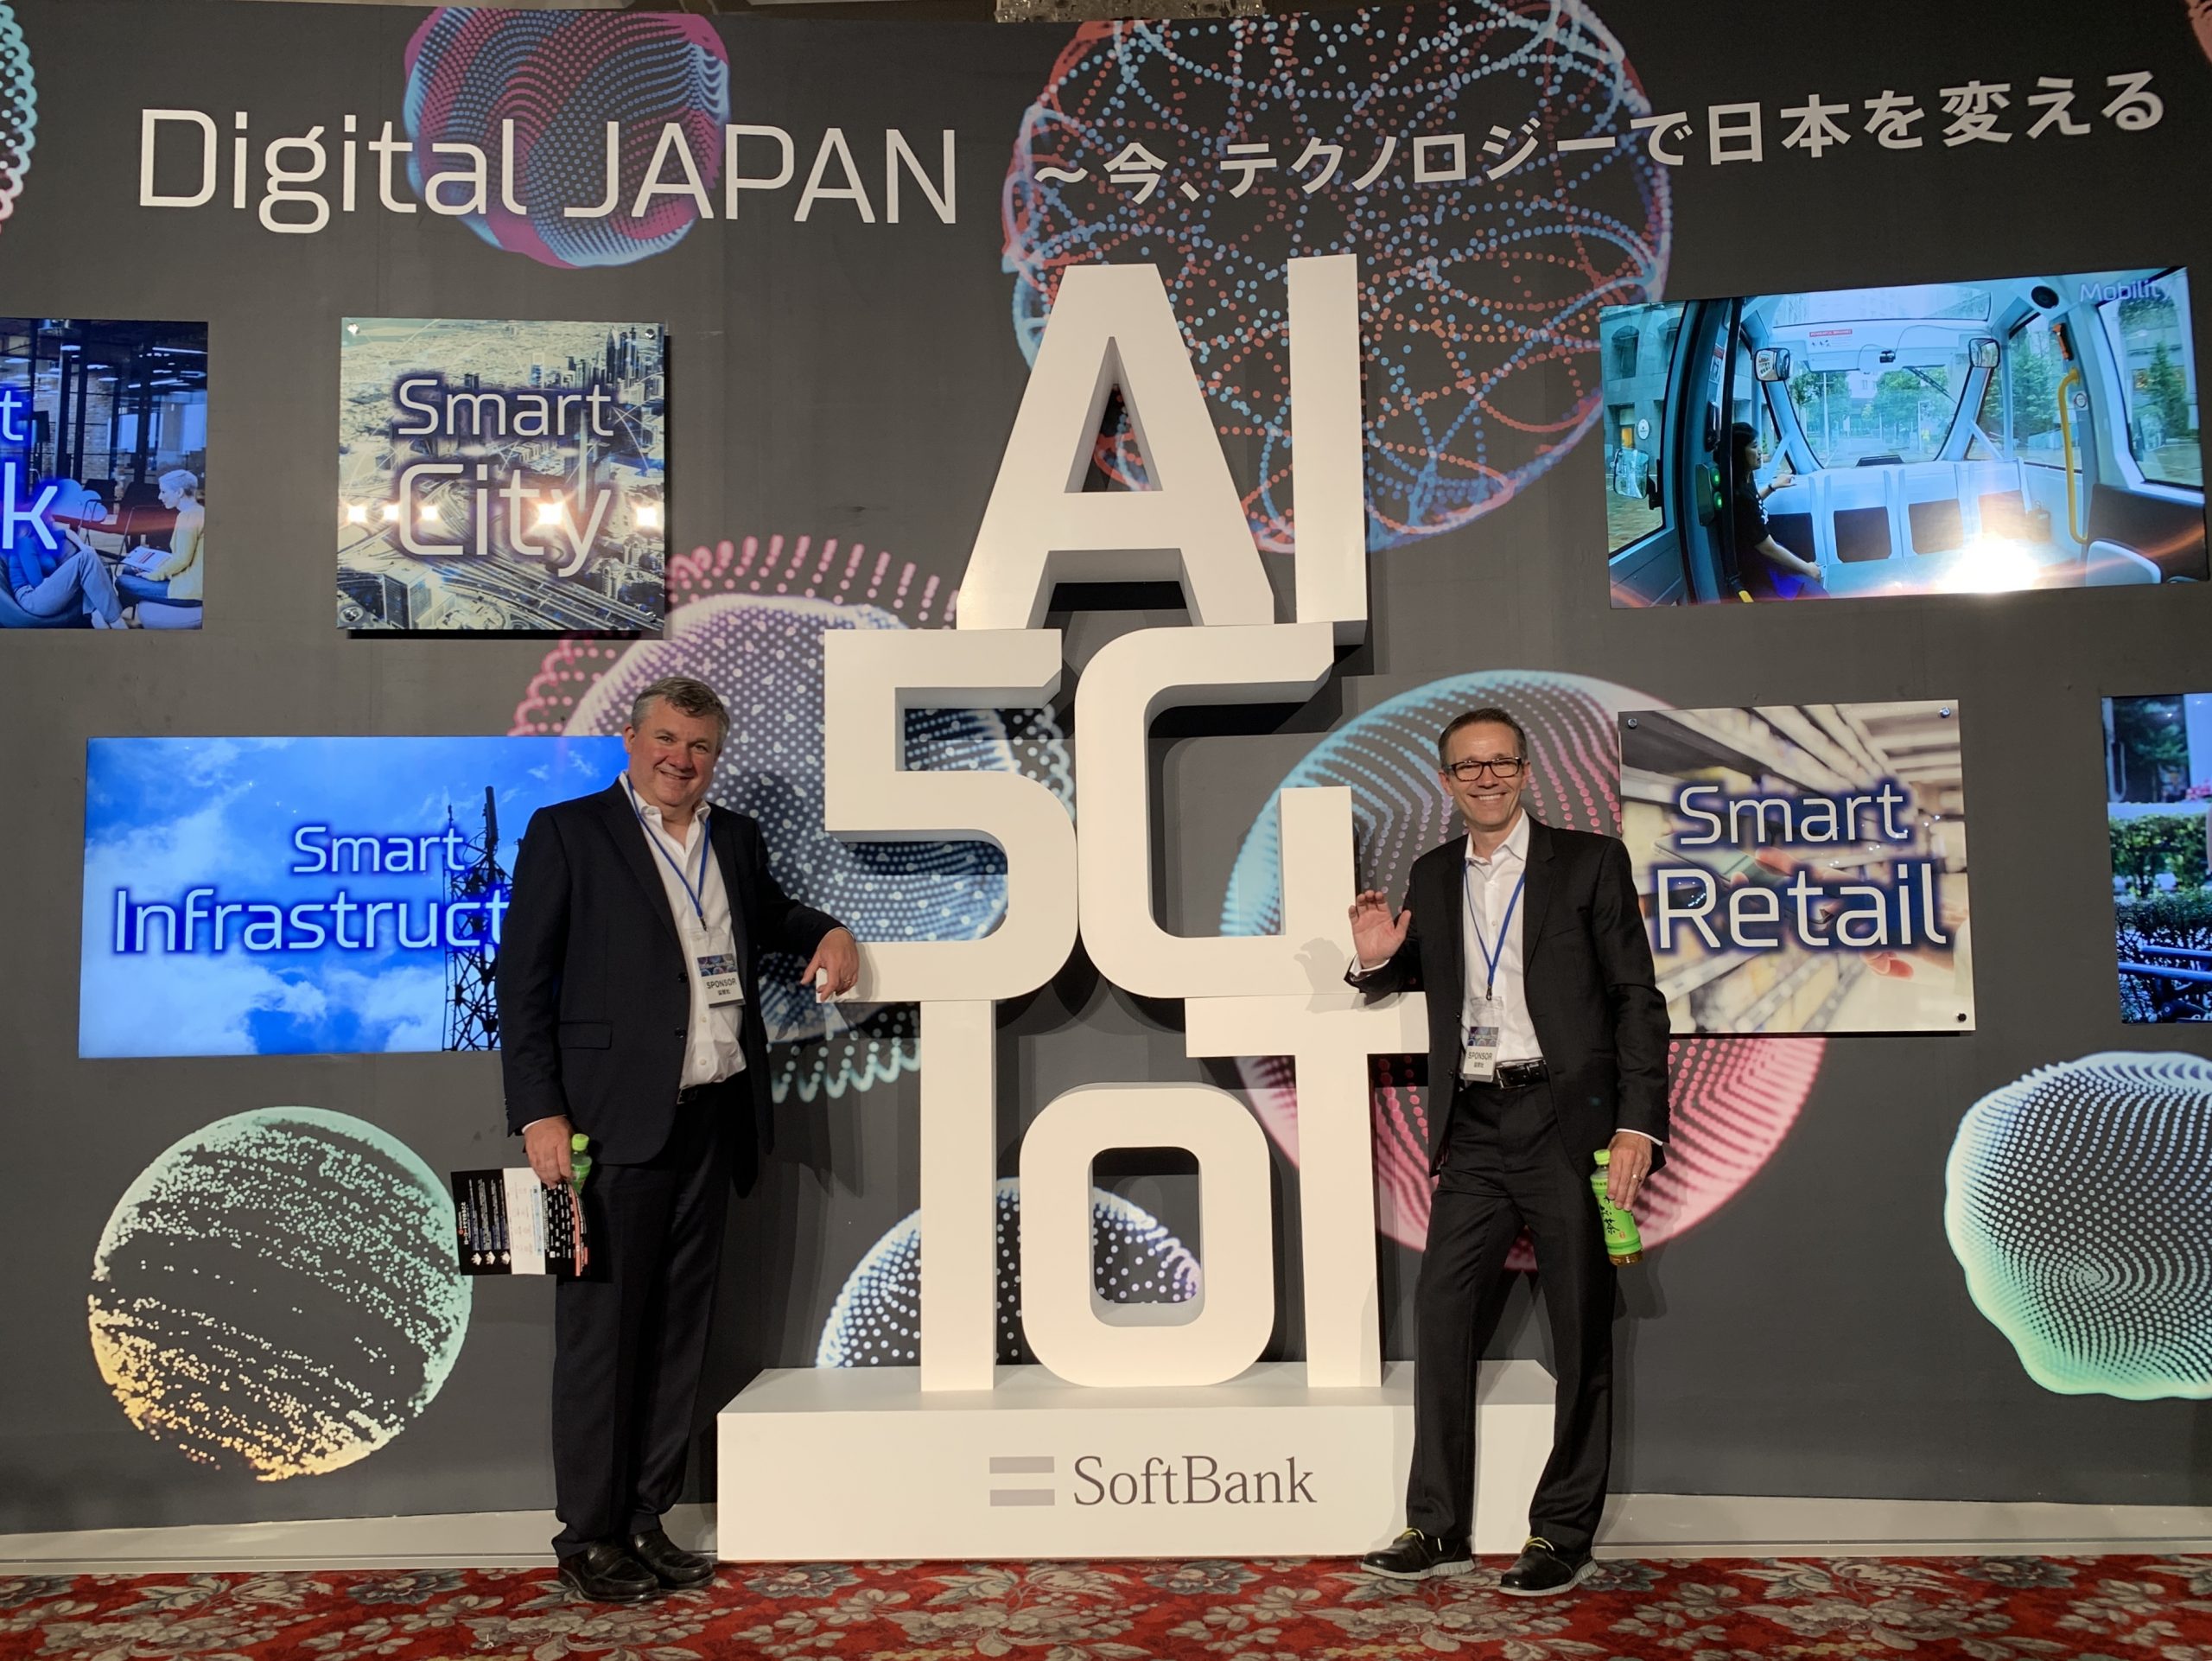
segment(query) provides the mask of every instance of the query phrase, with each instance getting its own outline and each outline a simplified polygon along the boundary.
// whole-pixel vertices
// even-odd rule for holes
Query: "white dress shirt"
[[[1495,983],[1490,986],[1491,1018],[1479,1023],[1500,1028],[1497,1060],[1502,1064],[1541,1060],[1541,1050],[1528,1008],[1522,974],[1522,937],[1525,892],[1517,903],[1513,896],[1525,877],[1529,820],[1522,811],[1504,842],[1486,858],[1477,854],[1471,836],[1466,844],[1461,910],[1464,994],[1461,1020],[1462,1040],[1484,1009],[1488,971],[1482,942],[1497,954]]]
[[[1482,1002],[1488,977],[1484,951],[1477,939],[1476,904],[1481,906],[1480,935],[1497,954],[1496,980],[1491,988],[1499,1028],[1499,1064],[1542,1060],[1541,1052],[1527,1003],[1522,971],[1525,890],[1507,920],[1503,915],[1517,886],[1525,876],[1530,821],[1524,811],[1518,814],[1506,840],[1486,858],[1477,855],[1472,837],[1467,838],[1460,908],[1464,992],[1460,1025],[1463,1039]],[[1363,965],[1355,952],[1353,978],[1363,979],[1383,965]],[[1640,1131],[1628,1132],[1657,1144],[1658,1139]],[[1500,922],[1504,922],[1504,941],[1497,940]]]
[[[669,829],[658,805],[638,795],[625,775],[622,786],[638,814],[641,832],[647,839],[652,862],[658,870],[685,957],[690,1004],[684,1060],[677,1084],[683,1089],[728,1079],[745,1066],[738,1033],[741,1003],[710,1004],[703,996],[695,960],[710,939],[734,939],[729,901],[716,858],[709,848],[702,855],[709,810],[702,801],[680,837]],[[686,877],[697,883],[703,924],[686,886]]]

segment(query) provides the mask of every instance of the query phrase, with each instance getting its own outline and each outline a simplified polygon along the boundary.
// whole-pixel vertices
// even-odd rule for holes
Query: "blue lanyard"
[[[711,837],[708,831],[707,810],[702,803],[696,815],[701,831],[698,879],[696,885],[668,850],[661,837],[650,826],[632,786],[625,774],[623,783],[642,828],[646,830],[648,839],[664,862],[674,871],[694,907],[702,930],[706,929],[702,898]]]
[[[1463,884],[1467,900],[1469,923],[1484,961],[1486,972],[1485,1002],[1493,1000],[1496,976],[1515,911],[1525,883],[1525,869],[1516,881],[1502,920],[1495,951],[1484,940],[1481,916],[1474,902],[1470,867],[1472,862],[1464,862],[1463,866]]]

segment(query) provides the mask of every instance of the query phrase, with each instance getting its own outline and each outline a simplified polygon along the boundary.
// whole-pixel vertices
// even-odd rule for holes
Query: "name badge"
[[[1490,1017],[1485,1016],[1465,1028],[1459,1076],[1462,1082],[1490,1082],[1495,1078],[1502,1028]]]
[[[727,928],[708,934],[694,929],[687,931],[696,982],[709,1007],[726,1007],[744,1002],[741,966],[734,951],[734,944]]]

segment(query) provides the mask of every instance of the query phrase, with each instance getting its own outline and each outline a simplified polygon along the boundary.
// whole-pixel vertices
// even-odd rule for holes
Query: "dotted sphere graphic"
[[[470,1284],[457,1270],[451,1205],[437,1177],[405,1144],[358,1118],[312,1108],[276,1106],[219,1119],[168,1148],[129,1187],[105,1226],[95,1255],[89,1302],[90,1340],[102,1375],[135,1425],[197,1461],[271,1480],[338,1470],[391,1441],[423,1412],[444,1383],[464,1340],[471,1307]]]
[[[899,617],[880,608],[802,599],[721,595],[695,601],[671,613],[665,639],[632,645],[576,703],[569,733],[620,733],[640,690],[662,676],[683,672],[708,681],[725,699],[734,722],[711,787],[711,799],[759,820],[779,881],[789,894],[842,920],[865,941],[978,938],[995,926],[1006,904],[1003,855],[992,844],[976,842],[843,843],[823,830],[823,635],[830,630],[902,628]],[[1020,764],[1001,716],[988,710],[911,711],[907,720],[906,762],[911,768],[1014,772]],[[802,965],[798,958],[771,952],[763,969],[762,1013],[771,1040],[800,1042],[824,1036],[824,1009],[795,982]]]
[[[1333,732],[1284,778],[1281,786],[1346,786],[1352,791],[1359,886],[1383,888],[1402,906],[1413,859],[1458,831],[1436,775],[1436,735],[1454,716],[1486,704],[1509,709],[1528,730],[1532,757],[1527,805],[1536,819],[1562,828],[1614,835],[1618,830],[1618,714],[1666,706],[1648,695],[1584,676],[1504,669],[1446,678],[1401,694]],[[1712,1214],[1762,1167],[1792,1125],[1818,1073],[1824,1040],[1796,1038],[1676,1038],[1669,1046],[1671,1131],[1666,1158],[1637,1207],[1646,1244],[1662,1244]],[[1425,1243],[1430,1193],[1427,1164],[1428,1087],[1413,1086],[1401,1058],[1377,1060],[1373,1101],[1379,1225],[1390,1238],[1417,1248]],[[1249,830],[1232,871],[1223,914],[1223,932],[1241,935],[1280,932],[1281,858],[1272,805]],[[1294,1161],[1297,1156],[1296,1097],[1287,1058],[1245,1058],[1238,1065],[1262,1122]],[[1516,1249],[1514,1267],[1532,1266],[1525,1244]]]
[[[682,239],[697,220],[696,202],[690,194],[656,194],[641,219],[629,216],[669,122],[680,124],[693,169],[710,195],[720,176],[723,129],[730,116],[726,48],[706,19],[674,14],[522,10],[451,6],[434,10],[408,42],[404,118],[411,142],[410,179],[419,196],[433,175],[467,169],[467,157],[433,153],[433,143],[472,143],[490,160],[486,211],[459,216],[491,245],[561,269],[626,264],[664,251]],[[607,121],[620,122],[618,203],[605,218],[567,218],[563,207],[597,205],[607,197]],[[504,207],[499,181],[505,120],[514,122],[512,200],[524,205],[521,214]],[[664,157],[656,177],[664,183],[685,181],[678,159]],[[453,181],[439,193],[448,204],[463,200],[469,187]]]
[[[1650,106],[1618,41],[1580,0],[1537,4],[1463,0],[1459,3],[1220,22],[1092,23],[1081,28],[1024,118],[1003,194],[1003,217],[1016,333],[1032,358],[1065,270],[1073,264],[1150,263],[1160,267],[1231,465],[1249,485],[1246,512],[1263,549],[1293,545],[1285,273],[1291,255],[1359,254],[1370,547],[1389,547],[1465,525],[1541,474],[1595,423],[1601,392],[1598,326],[1603,307],[1657,298],[1668,268],[1669,187],[1628,124]],[[1415,139],[1465,137],[1465,182],[1415,182]],[[1106,164],[1135,142],[1166,164],[1149,197],[1109,177]],[[1274,162],[1239,198],[1229,146],[1266,143]],[[1618,131],[1615,149],[1557,154],[1557,139]],[[1106,464],[1134,483],[1142,470],[1125,432]],[[1530,122],[1529,158],[1493,182],[1482,175],[1518,150]],[[1324,161],[1308,144],[1339,147],[1335,173],[1311,192]],[[1516,132],[1495,158],[1482,152],[1493,125]],[[1446,166],[1446,147],[1429,146],[1431,168]],[[1359,185],[1393,142],[1389,165]]]
[[[919,1352],[921,1214],[918,1210],[883,1235],[848,1276],[833,1305],[819,1341],[815,1365],[821,1366],[903,1365],[917,1362]],[[1115,1303],[1165,1303],[1185,1301],[1198,1295],[1200,1267],[1192,1253],[1148,1212],[1116,1195],[1094,1187],[1090,1193],[1095,1288],[1100,1299]],[[1020,1325],[1019,1181],[1009,1177],[996,1183],[997,1363],[1024,1365],[1033,1361]]]
[[[2212,1248],[2200,1225],[2212,1155],[2212,1061],[2190,1054],[2107,1052],[2041,1068],[1983,1097],[1963,1117],[1947,1165],[1946,1231],[1975,1305],[2014,1346],[2027,1373],[2047,1391],[2075,1394],[2100,1392],[2130,1400],[2212,1397]]]
[[[10,217],[22,190],[35,138],[36,97],[30,53],[12,7],[0,3],[0,221]]]

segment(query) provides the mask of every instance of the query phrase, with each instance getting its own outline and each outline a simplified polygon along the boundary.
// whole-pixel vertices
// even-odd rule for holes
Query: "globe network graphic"
[[[668,122],[681,125],[692,167],[709,191],[720,177],[723,125],[730,119],[727,50],[708,20],[679,15],[451,7],[436,8],[425,18],[405,48],[404,124],[413,144],[410,177],[418,196],[434,175],[460,164],[432,149],[438,143],[473,145],[490,159],[494,175],[485,211],[459,216],[488,243],[560,269],[627,264],[674,247],[697,221],[696,203],[688,195],[657,195],[642,218],[632,219],[626,200],[605,217],[567,217],[563,205],[593,205],[607,196],[607,122],[616,121],[619,177],[631,188],[645,177]],[[512,198],[526,209],[518,214],[504,205],[497,177],[505,120],[514,122]],[[671,162],[661,177],[681,176]]]
[[[1595,423],[1601,389],[1597,326],[1603,307],[1658,298],[1667,268],[1671,209],[1664,174],[1626,130],[1650,106],[1618,43],[1580,0],[1536,7],[1468,0],[1458,4],[1214,22],[1091,23],[1079,29],[1023,119],[1002,200],[1016,336],[1033,358],[1065,270],[1084,263],[1153,263],[1160,269],[1217,427],[1231,452],[1252,455],[1246,512],[1262,547],[1280,552],[1293,544],[1285,273],[1290,256],[1359,253],[1369,547],[1383,549],[1466,525],[1542,474]],[[1464,137],[1465,181],[1422,183],[1414,177],[1414,139]],[[1143,468],[1126,427],[1101,460],[1134,484]],[[1616,148],[1558,154],[1554,141],[1618,130]],[[1269,166],[1247,174],[1236,149],[1266,150]],[[1127,162],[1160,162],[1149,190]],[[1338,152],[1325,183],[1317,145]],[[1527,143],[1525,160],[1488,178]]]
[[[406,1146],[377,1127],[346,1115],[307,1107],[270,1107],[223,1117],[175,1143],[150,1163],[119,1200],[97,1244],[88,1303],[91,1342],[100,1372],[133,1424],[196,1461],[270,1481],[338,1470],[384,1447],[420,1416],[446,1381],[467,1331],[472,1291],[456,1267],[453,1206],[436,1175]]]
[[[816,1365],[840,1367],[908,1365],[918,1361],[922,1327],[920,1295],[921,1213],[916,1210],[887,1231],[862,1257],[841,1288],[818,1341]],[[1097,1297],[1109,1303],[1171,1303],[1188,1301],[1198,1294],[1200,1267],[1192,1252],[1151,1214],[1122,1197],[1095,1187],[1091,1192],[1093,1283]],[[1006,1177],[995,1184],[996,1363],[1008,1366],[1033,1362],[1020,1321],[1019,1181]]]
[[[842,842],[823,830],[822,635],[833,628],[899,628],[944,615],[953,596],[909,562],[834,538],[769,537],[726,540],[672,562],[665,638],[621,646],[586,640],[563,641],[549,653],[517,713],[515,732],[620,733],[637,693],[659,676],[682,672],[704,678],[726,698],[734,722],[711,798],[759,819],[780,883],[795,897],[851,923],[861,940],[977,938],[996,926],[1005,909],[1004,858],[993,845],[976,842]],[[893,1079],[916,1066],[916,1028],[912,1005],[850,1010],[820,1005],[797,983],[799,959],[770,953],[763,970],[762,1015],[778,1050],[771,1063],[775,1092],[808,1101]],[[915,768],[1020,771],[1071,803],[1073,785],[1067,748],[1050,710],[913,711],[906,722],[906,763]]]
[[[23,188],[35,137],[36,98],[31,56],[12,7],[0,3],[0,222],[11,216]]]

